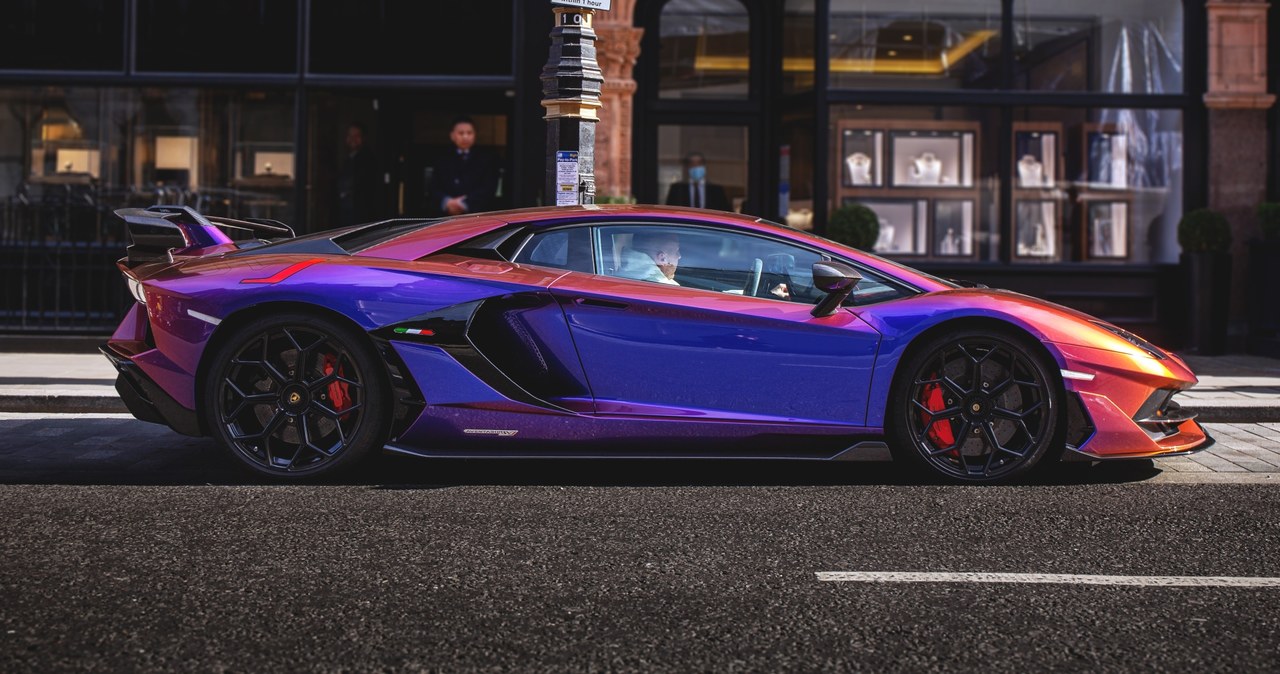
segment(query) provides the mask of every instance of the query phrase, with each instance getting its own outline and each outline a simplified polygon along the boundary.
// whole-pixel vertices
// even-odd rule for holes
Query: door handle
[[[591,298],[587,298],[579,297],[574,300],[575,304],[583,306],[590,306],[614,309],[624,309],[628,308],[628,304],[620,302]]]

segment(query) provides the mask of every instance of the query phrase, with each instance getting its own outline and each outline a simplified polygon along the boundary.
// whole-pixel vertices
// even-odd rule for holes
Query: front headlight
[[[1142,350],[1157,360],[1164,360],[1165,356],[1160,349],[1141,337],[1133,333],[1118,327],[1102,321],[1093,321],[1094,324],[1108,331]]]
[[[125,275],[125,279],[130,292],[137,302],[146,305],[145,291],[143,286],[140,281],[128,275]]]

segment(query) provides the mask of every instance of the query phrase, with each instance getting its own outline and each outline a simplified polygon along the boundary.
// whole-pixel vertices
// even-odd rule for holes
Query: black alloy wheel
[[[206,427],[239,463],[257,474],[286,479],[307,479],[329,474],[354,463],[385,442],[389,424],[387,379],[384,366],[379,362],[365,335],[329,319],[301,314],[286,314],[260,319],[245,326],[217,350],[205,386]]]
[[[905,457],[947,480],[970,483],[997,483],[1023,476],[1047,457],[1056,458],[1063,450],[1063,425],[1060,421],[1063,394],[1061,380],[1047,364],[1047,356],[1018,338],[979,331],[966,331],[931,340],[900,366],[893,388],[887,429],[896,455]]]

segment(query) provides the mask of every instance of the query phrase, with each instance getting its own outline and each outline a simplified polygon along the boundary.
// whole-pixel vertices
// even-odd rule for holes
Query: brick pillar
[[[1267,93],[1267,11],[1270,4],[1264,0],[1209,0],[1207,4],[1209,31],[1209,81],[1204,100],[1209,110],[1209,207],[1224,214],[1232,224],[1233,233],[1230,332],[1233,336],[1243,335],[1246,310],[1247,242],[1260,236],[1255,214],[1256,205],[1265,199],[1267,190],[1268,146],[1267,110],[1274,102],[1274,96]]]
[[[597,128],[596,143],[596,176],[597,194],[603,196],[632,196],[631,160],[633,100],[637,85],[633,77],[633,70],[640,51],[642,29],[632,27],[635,0],[614,0],[610,11],[598,14],[595,26],[597,37],[597,58],[605,77],[601,92],[602,112]]]

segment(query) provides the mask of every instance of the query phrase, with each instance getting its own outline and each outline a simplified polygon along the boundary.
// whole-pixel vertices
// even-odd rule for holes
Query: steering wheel
[[[763,271],[763,260],[759,258],[754,258],[751,271],[747,281],[743,289],[743,296],[756,297],[758,293]]]

